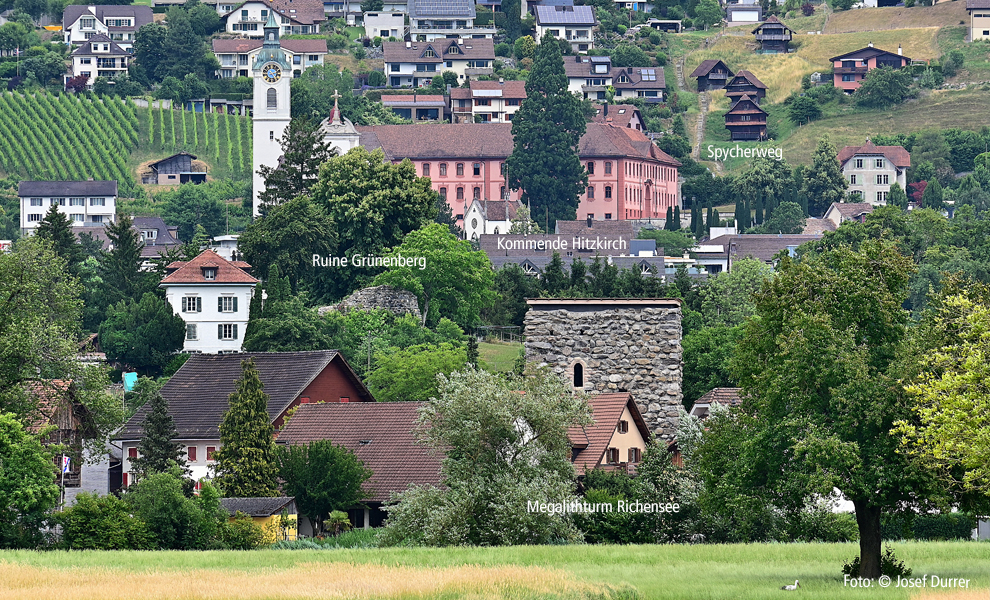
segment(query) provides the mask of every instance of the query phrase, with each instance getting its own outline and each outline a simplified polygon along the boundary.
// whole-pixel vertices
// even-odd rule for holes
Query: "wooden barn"
[[[726,83],[735,75],[722,60],[714,59],[710,59],[702,62],[689,76],[698,78],[697,88],[699,92],[724,88]]]
[[[726,95],[730,100],[730,105],[736,102],[744,96],[748,96],[758,104],[759,104],[766,95],[767,86],[760,81],[756,76],[749,71],[744,70],[737,73],[725,86],[726,91]]]
[[[783,23],[775,16],[770,16],[754,30],[752,32],[760,46],[759,52],[768,54],[777,53],[788,53],[788,46],[794,32]]]
[[[150,171],[143,176],[143,184],[176,185],[189,182],[202,183],[206,182],[206,171],[194,171],[192,163],[197,157],[186,152],[180,152],[149,165]]]
[[[725,116],[725,126],[730,131],[732,141],[754,141],[767,139],[767,112],[760,108],[759,104],[747,95],[743,95],[739,100],[735,102]]]

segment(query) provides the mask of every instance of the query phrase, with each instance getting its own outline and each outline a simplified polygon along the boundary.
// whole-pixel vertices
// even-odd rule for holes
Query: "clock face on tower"
[[[264,80],[269,83],[276,83],[281,77],[281,69],[276,63],[268,63],[263,68],[262,72]]]

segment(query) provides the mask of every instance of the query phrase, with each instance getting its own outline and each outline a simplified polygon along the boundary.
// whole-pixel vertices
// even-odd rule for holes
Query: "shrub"
[[[62,544],[66,549],[123,550],[149,550],[155,548],[155,540],[145,523],[130,513],[129,506],[122,500],[113,495],[101,496],[84,492],[76,495],[76,504],[57,515],[56,522],[62,527]]]
[[[332,50],[341,49],[347,47],[349,43],[349,39],[345,35],[339,34],[334,34],[329,37],[327,42],[328,48]]]
[[[831,543],[856,541],[859,537],[858,527],[854,515],[847,513],[833,513],[827,503],[821,503],[808,507],[796,517],[791,533],[791,540],[796,541],[819,542]]]
[[[929,541],[936,541],[960,539],[969,539],[975,524],[970,516],[962,513],[947,513],[945,514],[909,516],[905,515],[884,516],[881,527],[881,534],[884,540],[911,539]]]
[[[370,86],[377,87],[386,85],[387,79],[384,73],[376,70],[369,73],[368,83]]]
[[[355,46],[352,50],[352,54],[356,60],[361,60],[367,57],[367,52],[363,46]]]
[[[141,479],[130,487],[124,497],[125,502],[136,517],[145,522],[154,538],[155,544],[159,549],[200,549],[210,547],[213,540],[210,534],[215,527],[216,514],[210,515],[209,521],[205,517],[204,511],[196,501],[185,496],[183,492],[183,481],[177,466],[172,472],[151,474]]]
[[[624,35],[628,29],[627,26],[620,24],[616,25],[616,30],[620,35]]]
[[[264,545],[266,536],[263,527],[254,522],[250,516],[238,510],[234,519],[225,526],[224,536],[224,540],[231,550],[249,550],[257,548]]]
[[[913,570],[905,566],[903,562],[897,560],[892,547],[887,546],[881,558],[881,574],[895,579],[899,577],[911,577]],[[856,555],[849,563],[845,563],[842,568],[842,574],[854,577],[858,577],[860,572],[860,557]]]
[[[915,0],[905,0],[904,5],[906,8],[910,8],[915,6]]]
[[[382,43],[382,38],[379,36],[375,36],[372,41],[373,46],[377,47],[381,47]]]
[[[802,14],[805,16],[812,16],[814,13],[814,6],[809,2],[805,2],[801,7]]]
[[[499,42],[501,43],[496,44],[494,48],[496,56],[503,57],[507,57],[511,56],[512,51],[512,47],[508,44],[503,42]]]
[[[662,40],[662,36],[659,32],[654,30],[649,33],[649,38],[650,42],[656,46],[660,44]]]

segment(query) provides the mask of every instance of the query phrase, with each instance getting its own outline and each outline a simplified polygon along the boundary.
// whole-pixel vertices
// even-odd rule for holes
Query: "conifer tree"
[[[237,381],[235,391],[229,396],[229,407],[220,426],[221,447],[216,453],[215,482],[221,489],[225,497],[270,497],[278,495],[278,475],[274,431],[268,412],[269,397],[266,393],[253,359],[242,361],[242,377]]]
[[[847,183],[842,173],[837,157],[837,151],[826,134],[819,141],[811,166],[804,169],[803,174],[802,192],[807,196],[810,214],[821,217],[832,203],[842,202],[846,194]]]
[[[755,209],[755,216],[754,220],[756,225],[760,225],[764,222],[763,215],[763,201],[762,194],[758,194],[756,198]]]
[[[66,261],[69,273],[75,276],[79,276],[79,268],[85,257],[81,247],[72,231],[72,226],[65,214],[58,210],[58,204],[53,204],[48,212],[40,223],[35,234],[41,239],[48,239],[52,244],[52,248],[55,253]]]
[[[480,355],[478,342],[475,335],[472,334],[468,336],[466,358],[467,356],[467,363],[478,366]]]
[[[705,232],[709,232],[713,224],[713,207],[710,199],[707,204],[708,204],[707,209],[707,216],[705,228]]]
[[[104,255],[100,263],[100,275],[103,281],[101,307],[105,308],[124,300],[141,298],[145,292],[156,291],[158,281],[156,275],[141,270],[142,261],[141,250],[143,243],[138,232],[133,226],[133,220],[128,215],[118,215],[117,220],[106,225],[105,232],[112,250]]]
[[[139,478],[155,473],[167,472],[174,463],[187,472],[185,456],[186,452],[182,449],[182,445],[174,441],[178,434],[172,416],[169,412],[167,402],[157,388],[148,399],[149,410],[142,424],[143,434],[138,446],[138,457],[130,461]]]
[[[907,209],[909,200],[903,188],[895,181],[890,187],[886,200],[887,206],[896,206],[905,210]]]
[[[942,210],[944,207],[943,195],[944,195],[943,189],[937,179],[933,178],[928,184],[923,192],[921,204],[925,208],[930,208],[936,210]]]
[[[741,232],[744,226],[744,222],[743,215],[744,206],[742,200],[737,195],[735,203],[734,217],[737,230]]]
[[[752,207],[749,199],[747,198],[744,203],[744,227],[747,229],[753,226],[752,219]]]
[[[680,206],[675,206],[673,212],[674,221],[673,224],[672,231],[677,231],[681,229],[681,215]]]
[[[526,83],[526,99],[512,121],[513,151],[505,163],[509,185],[515,190],[523,189],[522,204],[532,205],[534,214],[540,215],[549,210],[549,229],[557,219],[575,219],[580,196],[587,186],[587,174],[577,154],[578,143],[586,130],[586,123],[580,100],[569,90],[559,43],[548,31],[538,46],[533,66]]]
[[[692,233],[696,232],[698,228],[698,209],[697,204],[692,196],[690,208],[691,212],[691,216],[690,229]]]
[[[674,231],[673,224],[673,211],[672,207],[668,206],[667,209],[664,227],[665,230]]]
[[[713,227],[719,227],[721,223],[720,215],[717,209],[713,209],[713,215],[711,223],[709,225],[709,231]]]
[[[544,271],[543,283],[545,289],[549,295],[553,296],[563,290],[566,286],[569,279],[563,268],[563,263],[559,253],[555,251],[550,261]]]
[[[321,122],[305,117],[299,117],[291,120],[280,141],[284,159],[275,167],[263,165],[259,168],[259,174],[264,178],[266,189],[259,194],[262,214],[266,214],[270,208],[299,196],[308,194],[310,187],[318,181],[320,165],[336,155],[336,150],[325,140],[321,130]]]

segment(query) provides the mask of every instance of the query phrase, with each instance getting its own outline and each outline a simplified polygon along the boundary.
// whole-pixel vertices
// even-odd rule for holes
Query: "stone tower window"
[[[573,366],[573,387],[578,388],[584,388],[584,366],[580,363],[575,363]]]
[[[277,110],[277,91],[271,88],[267,90],[267,110]]]

